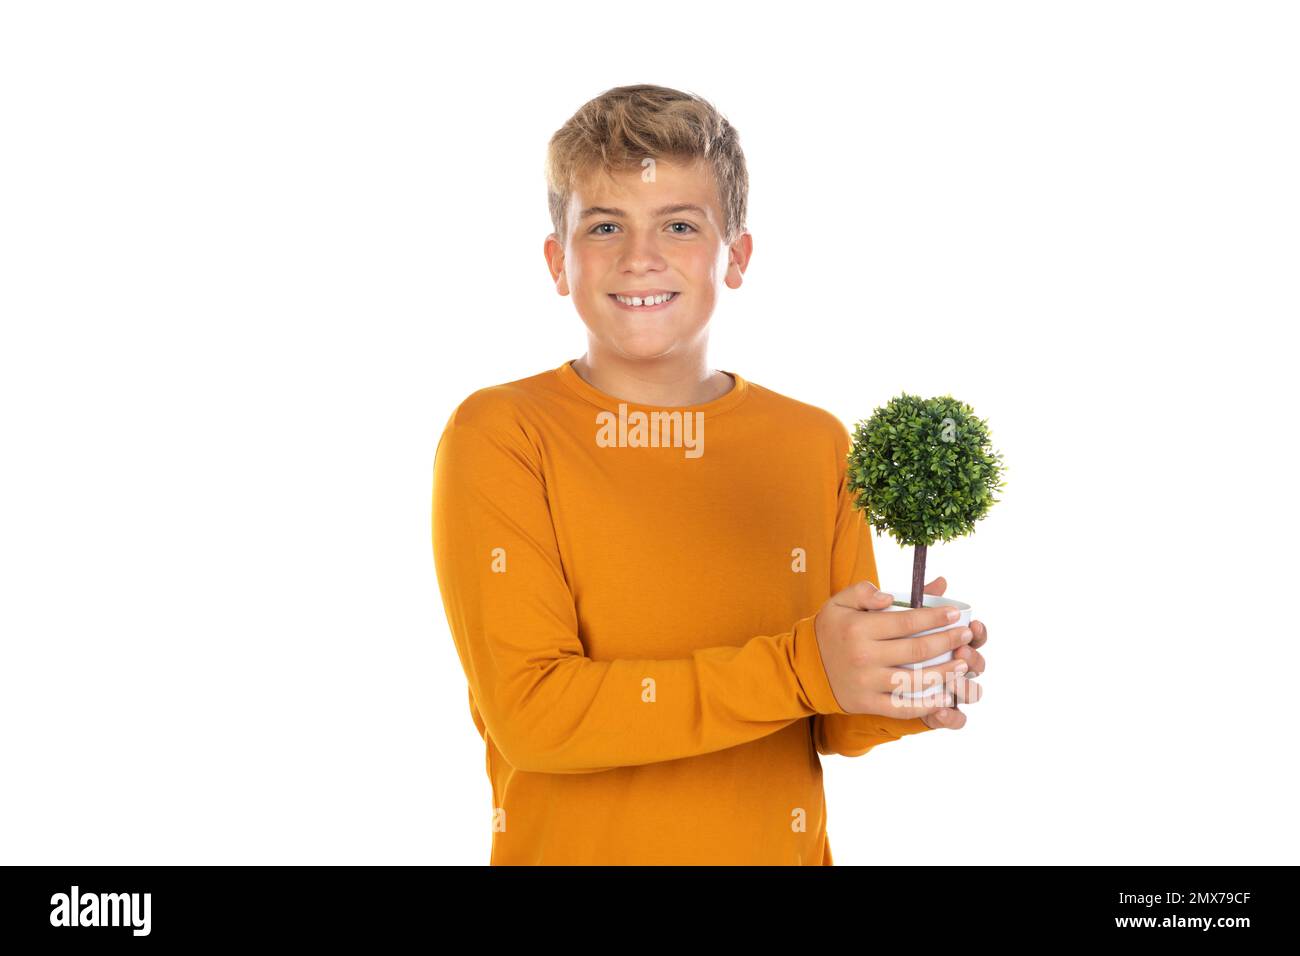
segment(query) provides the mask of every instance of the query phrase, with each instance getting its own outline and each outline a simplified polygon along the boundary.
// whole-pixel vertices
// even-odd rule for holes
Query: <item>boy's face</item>
[[[729,246],[724,243],[724,220],[715,179],[704,163],[682,164],[660,159],[653,164],[653,181],[643,169],[590,176],[571,194],[562,246],[553,233],[546,241],[545,253],[559,294],[572,294],[594,350],[636,362],[670,357],[675,361],[701,361],[707,342],[705,331],[714,309],[721,284],[738,289],[753,243],[747,232]],[[675,293],[667,302],[647,308],[618,301],[616,295],[652,295],[667,292]]]

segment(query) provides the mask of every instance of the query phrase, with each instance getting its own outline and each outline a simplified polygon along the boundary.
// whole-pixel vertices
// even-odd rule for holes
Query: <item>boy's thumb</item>
[[[842,604],[860,610],[877,610],[889,606],[894,596],[880,590],[869,580],[865,579],[848,587],[835,596],[835,603]]]

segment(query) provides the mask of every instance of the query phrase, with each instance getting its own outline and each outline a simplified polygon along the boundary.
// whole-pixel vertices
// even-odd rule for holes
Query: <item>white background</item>
[[[486,863],[491,794],[433,570],[429,525],[433,450],[451,409],[472,390],[548,370],[585,351],[585,330],[569,299],[555,294],[541,252],[550,225],[541,170],[547,138],[585,101],[612,86],[649,81],[705,95],[738,127],[749,164],[753,257],[741,290],[726,292],[712,323],[711,364],[856,422],[898,392],[957,395],[987,419],[1008,467],[1002,499],[968,539],[932,548],[930,566],[990,629],[983,701],[966,707],[968,726],[884,745],[862,758],[823,757],[836,863],[1297,863],[1294,720],[1295,376],[1300,254],[1300,17],[1289,3],[1081,2],[742,5],[573,3],[523,6],[227,3],[12,3],[0,8],[0,774],[0,863]],[[911,552],[877,538],[883,583],[907,580]]]

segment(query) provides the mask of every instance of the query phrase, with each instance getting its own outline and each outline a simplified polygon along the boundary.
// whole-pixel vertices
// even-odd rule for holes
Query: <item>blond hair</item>
[[[748,183],[746,166],[737,131],[709,102],[693,94],[656,85],[642,84],[611,88],[584,104],[549,140],[545,167],[550,214],[557,238],[566,240],[566,214],[572,191],[585,176],[594,171],[612,172],[641,169],[645,158],[707,163],[713,172],[724,217],[724,242],[730,244],[745,231]]]

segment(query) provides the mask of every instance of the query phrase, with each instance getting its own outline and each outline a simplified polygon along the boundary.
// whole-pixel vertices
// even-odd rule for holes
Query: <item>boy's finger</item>
[[[912,636],[924,631],[953,625],[960,615],[950,618],[948,612],[957,609],[943,606],[910,609],[895,612],[882,616],[886,619],[876,629],[875,638],[885,640]],[[946,647],[940,651],[950,648]]]
[[[955,686],[957,698],[962,703],[976,703],[982,698],[982,686],[974,680],[970,679],[971,675],[964,674],[956,677]]]
[[[953,652],[955,657],[962,659],[968,664],[969,669],[968,678],[976,678],[985,671],[987,664],[984,656],[977,651],[971,650],[969,644],[958,648]]]
[[[954,708],[944,708],[936,711],[932,719],[938,723],[943,727],[949,729],[960,729],[966,724],[966,717],[964,713]]]
[[[946,706],[951,706],[953,700],[952,696],[941,693],[927,693],[924,697],[910,698],[895,693],[891,690],[879,693],[877,700],[877,705],[872,708],[872,712],[895,719],[904,720],[927,716]]]
[[[946,692],[949,700],[952,698],[959,667],[963,668],[963,673],[970,668],[969,661],[955,657],[948,661],[920,668],[896,666],[889,671],[879,671],[883,683],[874,689],[888,692],[898,688],[904,693],[924,692],[928,695]]]
[[[966,645],[969,639],[962,636],[971,631],[958,623],[938,632],[919,636],[903,636],[881,640],[874,648],[879,651],[879,663],[895,666],[919,663]],[[910,612],[902,612],[883,616],[890,617],[896,616],[901,617]]]

